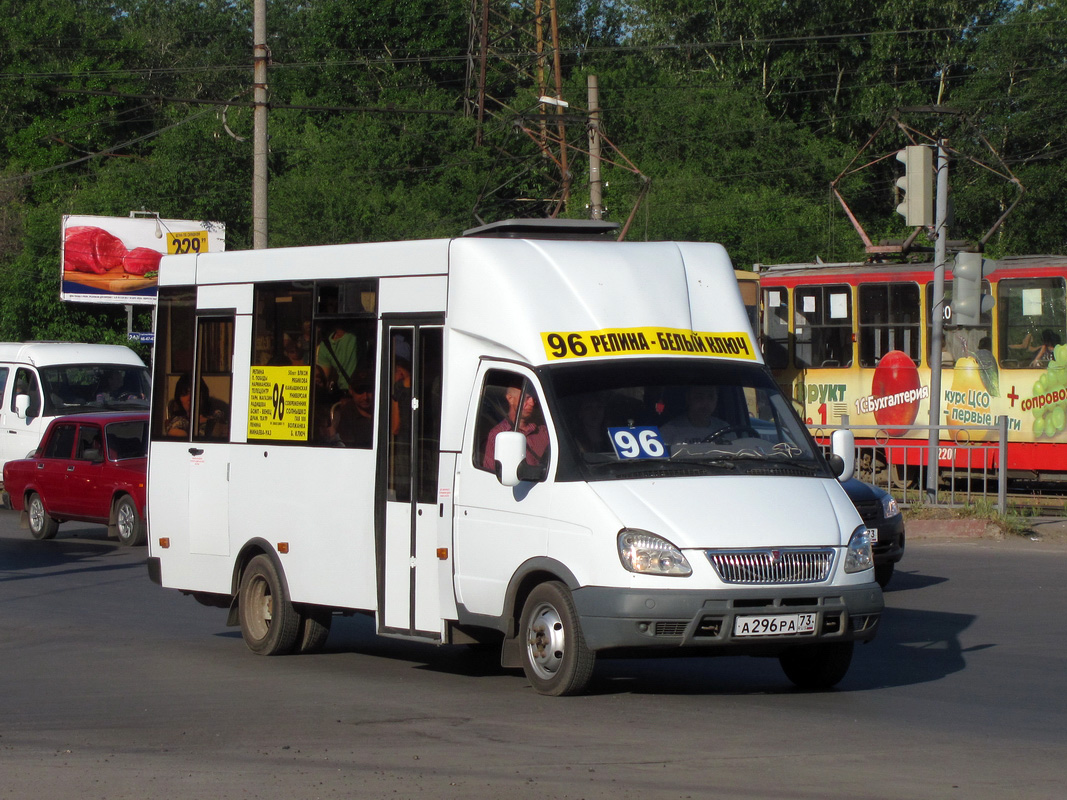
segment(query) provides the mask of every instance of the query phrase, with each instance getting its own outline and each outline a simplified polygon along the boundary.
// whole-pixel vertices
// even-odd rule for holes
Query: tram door
[[[384,525],[379,528],[378,553],[379,597],[379,628],[384,632],[440,636],[437,548],[437,490],[440,437],[443,354],[443,325],[438,321],[405,322],[391,319],[384,328],[383,345],[387,348],[385,384],[379,400],[383,426],[379,476],[379,498],[384,488]]]

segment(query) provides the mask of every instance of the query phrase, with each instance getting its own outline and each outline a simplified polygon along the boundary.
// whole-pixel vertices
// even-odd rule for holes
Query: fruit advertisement
[[[990,352],[982,350],[968,354],[943,369],[940,391],[940,421],[950,430],[942,432],[941,439],[959,444],[996,441],[996,432],[989,430],[1001,415],[1007,418],[1008,442],[1038,445],[1067,442],[1067,345],[1059,345],[1044,358],[1022,368],[1000,369]],[[931,393],[929,368],[917,367],[908,355],[899,351],[886,352],[875,369],[808,369],[794,387],[797,399],[802,401],[804,419],[812,426],[840,424],[845,416],[858,437],[872,437],[889,442],[900,439],[927,439],[926,429],[910,430],[910,426],[928,425]],[[1008,457],[1018,466],[1026,468],[1051,468],[1047,450],[1025,450]],[[1036,461],[1034,465],[1018,463],[1019,458]]]
[[[155,304],[160,258],[169,254],[220,252],[225,249],[225,225],[217,222],[165,219],[152,216],[120,217],[65,215],[63,219],[61,255],[62,262],[61,297],[63,301],[132,304]]]

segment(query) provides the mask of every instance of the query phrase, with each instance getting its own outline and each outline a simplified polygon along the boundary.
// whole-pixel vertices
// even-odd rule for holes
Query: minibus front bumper
[[[884,603],[881,589],[875,581],[854,586],[750,587],[721,590],[639,590],[604,587],[583,587],[572,592],[587,646],[594,651],[615,649],[680,648],[720,649],[734,653],[772,653],[798,644],[837,641],[868,641],[874,638]]]

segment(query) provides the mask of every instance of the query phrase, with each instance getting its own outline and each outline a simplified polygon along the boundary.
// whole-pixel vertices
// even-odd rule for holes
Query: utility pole
[[[253,201],[253,249],[263,249],[267,247],[267,156],[268,152],[267,121],[267,65],[269,54],[266,42],[266,0],[254,0],[253,52],[254,70],[254,122]]]
[[[940,426],[942,351],[944,312],[944,288],[948,233],[947,227],[948,207],[948,159],[945,140],[939,139],[937,143],[937,158],[934,287],[934,293],[932,301],[931,339],[929,359],[930,363],[929,433],[928,444],[926,487],[929,502],[936,503],[938,483],[938,453]]]
[[[596,220],[603,219],[604,210],[601,171],[601,145],[599,124],[600,120],[598,92],[598,81],[596,75],[588,75],[587,80],[587,87],[589,114],[589,154],[590,206],[591,219]]]

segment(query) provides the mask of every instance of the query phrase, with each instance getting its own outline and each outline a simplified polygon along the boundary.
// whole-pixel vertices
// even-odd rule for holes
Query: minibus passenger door
[[[384,331],[386,385],[379,395],[386,428],[381,456],[385,468],[378,471],[384,492],[384,515],[377,542],[379,586],[379,626],[383,631],[439,637],[441,625],[438,592],[437,538],[439,525],[437,499],[443,357],[443,326],[432,322],[404,324],[390,320]]]

